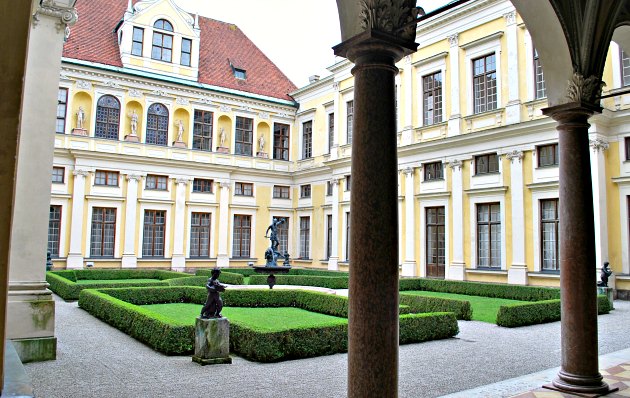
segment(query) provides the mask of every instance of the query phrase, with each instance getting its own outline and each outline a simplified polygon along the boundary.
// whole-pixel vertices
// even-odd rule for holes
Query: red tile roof
[[[259,48],[235,25],[199,16],[199,25],[201,32],[198,82],[276,98],[291,100],[288,94],[297,88]],[[76,6],[79,16],[78,22],[72,27],[70,37],[64,46],[63,57],[122,67],[115,29],[123,17],[127,6],[127,0],[78,0]],[[246,70],[247,78],[243,80],[235,78],[230,62],[237,68]]]

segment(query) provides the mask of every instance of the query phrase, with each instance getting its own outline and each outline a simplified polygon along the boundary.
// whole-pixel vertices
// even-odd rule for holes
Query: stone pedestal
[[[229,355],[229,322],[227,318],[219,318],[203,319],[197,316],[195,326],[195,340],[193,361],[202,365],[217,364],[232,364],[232,359]]]
[[[219,153],[223,153],[228,154],[229,152],[229,148],[225,147],[217,147],[216,150]]]
[[[527,285],[528,283],[528,270],[526,265],[521,265],[513,264],[508,270],[508,284]]]
[[[605,295],[608,299],[611,305],[611,308],[614,309],[614,304],[613,306],[614,298],[614,292],[613,288],[609,287],[599,287],[598,285],[597,290],[597,294],[600,295]]]
[[[134,134],[130,134],[125,136],[125,141],[130,142],[140,142],[140,140],[138,136]]]
[[[88,136],[88,133],[86,129],[82,128],[73,128],[71,132],[74,135],[84,136]]]
[[[187,147],[185,142],[181,141],[174,141],[172,145],[177,148],[185,148]]]
[[[260,158],[268,159],[268,154],[265,152],[258,152],[257,151],[256,156]]]

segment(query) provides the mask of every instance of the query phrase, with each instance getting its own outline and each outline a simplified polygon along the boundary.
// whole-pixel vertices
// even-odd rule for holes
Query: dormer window
[[[191,66],[192,41],[189,39],[184,38],[182,39],[181,60],[181,65],[186,66]]]
[[[134,27],[133,29],[132,48],[132,52],[131,50],[132,55],[142,56],[143,45],[144,29],[136,27]]]
[[[154,25],[154,29],[153,37],[151,59],[160,60],[166,62],[171,62],[172,58],[173,39],[173,35],[160,32],[158,29],[166,31],[173,32],[173,27],[171,23],[163,19],[157,20]]]
[[[234,76],[239,79],[246,79],[246,72],[244,69],[234,68]]]

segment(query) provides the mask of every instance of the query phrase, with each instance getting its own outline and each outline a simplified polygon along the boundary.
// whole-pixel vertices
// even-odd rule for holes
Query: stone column
[[[89,170],[75,169],[73,172],[74,177],[73,186],[72,205],[70,231],[70,242],[66,265],[67,269],[83,269],[83,244],[85,240],[83,235],[85,196],[85,179],[89,174]]]
[[[417,276],[416,270],[415,251],[415,227],[414,190],[414,168],[408,167],[403,171],[405,175],[405,218],[406,222],[405,227],[405,258],[402,265],[402,276]]]
[[[559,249],[561,280],[561,333],[562,367],[557,377],[553,382],[554,386],[565,391],[580,393],[601,393],[609,390],[598,369],[597,303],[596,298],[595,247],[592,183],[590,169],[590,161],[588,131],[589,125],[587,120],[593,114],[602,110],[597,106],[581,102],[574,102],[544,109],[543,113],[558,121],[560,159],[559,166]]]
[[[448,39],[450,46],[449,54],[450,64],[450,101],[449,101],[451,109],[448,121],[448,136],[459,135],[461,126],[460,95],[460,82],[459,73],[460,69],[459,62],[459,57],[458,34],[450,35]]]
[[[591,161],[591,173],[593,184],[594,227],[595,229],[596,273],[598,280],[604,262],[608,260],[608,248],[607,199],[605,167],[605,156],[604,152],[608,149],[609,145],[605,140],[598,138],[590,141],[591,153],[590,151]]]
[[[137,233],[137,210],[138,188],[138,182],[141,180],[142,176],[137,174],[129,174],[126,176],[127,182],[127,189],[125,211],[125,229],[123,250],[122,263],[122,268],[133,268],[137,267],[137,253],[136,255],[135,245]]]
[[[522,238],[525,236],[524,211],[523,171],[522,164],[523,152],[519,150],[515,150],[505,155],[510,161],[511,179],[510,186],[512,209],[511,215],[512,225],[512,263],[508,271],[508,283],[526,285],[527,283],[527,266],[525,260],[525,240]]]
[[[417,44],[370,28],[362,33],[350,38],[334,48],[336,54],[347,58],[355,63],[352,73],[354,77],[354,132],[352,146],[352,175],[350,256],[352,262],[349,285],[348,397],[396,397],[398,393],[398,326],[399,322],[398,305],[398,249],[397,146],[394,90],[395,76],[398,71],[394,64],[403,56],[415,50]]]
[[[338,270],[339,268],[338,264],[339,260],[339,225],[340,227],[339,218],[339,179],[333,178],[330,183],[332,184],[332,236],[331,255],[328,261],[328,270]]]
[[[452,203],[453,236],[452,240],[453,244],[453,258],[451,263],[446,270],[446,279],[461,280],[465,279],[464,245],[464,230],[463,219],[464,215],[463,202],[463,189],[462,172],[463,162],[460,160],[454,160],[449,163],[451,169]]]
[[[519,79],[516,77],[520,76],[519,71],[518,48],[516,17],[516,11],[512,11],[504,15],[506,22],[507,63],[508,81],[508,100],[506,106],[506,124],[520,123],[520,112]]]
[[[219,223],[218,227],[219,245],[216,263],[217,267],[229,267],[228,242],[228,235],[231,235],[231,231],[229,231],[229,207],[230,183],[226,181],[218,183],[221,188],[219,210]]]
[[[184,178],[177,178],[176,181],[177,186],[176,191],[175,211],[174,240],[171,267],[173,271],[184,271],[186,264],[184,250],[185,223],[186,191],[189,180]]]

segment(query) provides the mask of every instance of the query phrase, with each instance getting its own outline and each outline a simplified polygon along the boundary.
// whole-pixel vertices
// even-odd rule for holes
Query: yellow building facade
[[[229,74],[209,73],[215,64],[204,40],[211,29],[206,19],[186,13],[170,0],[150,0],[133,4],[123,1],[113,41],[119,66],[69,47],[85,38],[79,26],[66,46],[62,66],[53,176],[49,246],[56,267],[158,267],[182,270],[202,267],[260,265],[269,242],[264,233],[274,217],[286,219],[279,232],[280,250],[289,252],[294,266],[349,270],[348,237],[350,232],[351,152],[354,92],[350,61],[344,60],[329,67],[330,75],[282,93],[254,82],[256,70],[242,51],[228,54]],[[540,113],[546,105],[544,77],[531,37],[509,0],[474,0],[422,22],[417,28],[418,51],[400,61],[396,80],[399,172],[399,255],[401,276],[552,286],[559,285],[558,240],[558,135],[555,122]],[[629,215],[630,199],[630,96],[622,93],[630,81],[630,61],[613,42],[608,56],[602,114],[591,118],[591,171],[593,183],[597,256],[594,272],[608,262],[615,275],[613,283],[621,297],[630,291]],[[236,43],[230,35],[238,28],[225,24],[224,47]],[[269,77],[275,83],[291,86],[278,77]]]

